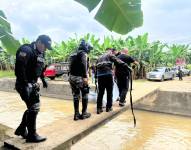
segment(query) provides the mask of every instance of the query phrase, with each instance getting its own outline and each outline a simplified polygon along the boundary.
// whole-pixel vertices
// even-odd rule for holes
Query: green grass
[[[15,71],[0,71],[0,78],[7,77],[15,77],[14,72]]]

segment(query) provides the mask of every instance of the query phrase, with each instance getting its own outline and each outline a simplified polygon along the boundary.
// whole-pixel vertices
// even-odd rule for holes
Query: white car
[[[183,76],[187,76],[185,75],[190,76],[191,72],[190,70],[185,68],[181,66],[176,66],[176,67],[171,68],[176,72],[176,76],[178,76],[178,68],[180,67],[181,71],[182,69],[183,75]]]
[[[158,80],[163,81],[167,79],[172,79],[170,80],[175,79],[173,78],[177,76],[176,75],[175,71],[174,71],[167,67],[158,67],[152,71],[147,73],[146,78],[149,80]]]

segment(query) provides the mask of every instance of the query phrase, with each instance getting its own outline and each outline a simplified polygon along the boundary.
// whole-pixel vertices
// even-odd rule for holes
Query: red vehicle
[[[68,69],[69,71],[68,66],[68,62],[63,62],[59,63],[56,63],[49,65],[46,69],[44,73],[44,76],[50,78],[52,80],[54,80],[56,76],[57,77],[62,76],[64,74],[68,74]]]

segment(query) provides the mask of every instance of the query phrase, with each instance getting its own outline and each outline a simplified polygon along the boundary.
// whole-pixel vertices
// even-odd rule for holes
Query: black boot
[[[26,110],[23,115],[21,123],[19,126],[16,130],[14,134],[18,136],[21,136],[25,139],[28,133],[26,126],[27,126],[27,120],[28,110]]]
[[[88,113],[87,110],[88,100],[89,99],[85,98],[83,99],[82,100],[82,113],[81,117],[82,121],[84,119],[90,118],[91,117],[91,113]]]
[[[28,125],[27,123],[28,130],[28,134],[26,138],[26,142],[36,143],[45,141],[47,139],[44,137],[39,136],[36,132],[36,120],[38,112],[32,111],[30,111],[28,117]]]
[[[79,106],[79,99],[74,99],[74,112],[75,110],[74,115],[74,120],[76,121],[80,119]]]
[[[101,114],[103,111],[103,109],[101,108],[97,108],[97,114]]]
[[[106,108],[106,112],[110,112],[114,110],[113,109],[111,106],[110,108]]]

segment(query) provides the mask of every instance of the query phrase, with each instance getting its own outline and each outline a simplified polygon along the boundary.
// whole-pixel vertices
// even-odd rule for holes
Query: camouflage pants
[[[87,111],[88,99],[88,93],[84,91],[84,87],[83,78],[78,76],[74,76],[70,75],[69,80],[72,91],[74,104],[74,110],[75,114],[79,114],[79,107],[80,91],[82,95],[82,114],[86,112]]]

